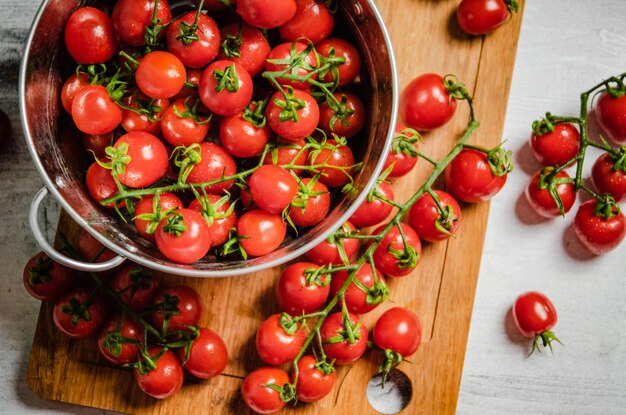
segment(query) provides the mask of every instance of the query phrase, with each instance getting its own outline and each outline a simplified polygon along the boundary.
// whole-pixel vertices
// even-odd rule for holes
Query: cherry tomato
[[[183,368],[188,372],[197,378],[204,379],[215,377],[223,372],[228,362],[228,354],[226,346],[223,340],[217,333],[212,330],[204,328],[200,328],[198,337],[192,341],[187,360],[185,361],[185,349],[180,347],[177,351],[179,361],[184,362]]]
[[[183,87],[186,80],[186,70],[182,62],[174,54],[163,51],[154,51],[144,55],[135,73],[135,80],[139,89],[147,96],[156,99],[163,99],[170,98],[178,94]]]
[[[189,97],[179,98],[170,106],[164,111],[161,122],[161,127],[165,140],[174,147],[183,146],[187,147],[197,143],[201,143],[206,137],[209,131],[210,125],[210,114],[199,101],[197,97]]]
[[[159,280],[148,271],[136,264],[129,263],[117,270],[110,283],[111,289],[119,294],[120,299],[130,308],[134,310],[139,311],[146,309],[152,302],[160,287]]]
[[[229,116],[237,114],[242,111],[247,107],[251,100],[254,88],[252,78],[242,66],[234,62],[227,60],[217,60],[206,67],[202,75],[199,86],[199,93],[202,103],[213,113],[223,116]]]
[[[305,42],[289,42],[280,44],[272,49],[268,54],[265,65],[265,70],[269,72],[281,72],[287,69],[290,65],[286,63],[276,63],[282,61],[291,62],[295,57],[303,54],[308,46]],[[311,49],[301,63],[297,67],[296,75],[303,77],[308,75],[319,66],[318,60],[314,50]],[[279,77],[275,80],[284,87],[290,86],[296,89],[307,90],[312,86],[306,81],[296,81]],[[317,80],[317,74],[313,74],[310,79]],[[288,74],[292,74],[291,70]]]
[[[391,213],[393,209],[393,206],[376,197],[376,193],[389,200],[394,201],[394,194],[390,184],[385,181],[380,181],[375,190],[357,209],[350,218],[350,220],[354,226],[361,228],[377,225],[386,219]]]
[[[93,7],[81,7],[74,12],[69,18],[66,24],[64,37],[66,47],[72,58],[80,64],[96,64],[103,63],[111,59],[115,53],[117,48],[116,36],[112,22],[109,16],[103,12]]]
[[[76,248],[81,258],[89,262],[106,262],[118,255],[109,249],[104,247],[98,240],[87,231],[83,229],[78,237]]]
[[[221,42],[219,29],[212,17],[197,11],[192,11],[173,21],[167,32],[167,46],[169,51],[178,57],[183,64],[187,67],[194,68],[203,68],[216,57],[219,51]],[[194,27],[197,29],[192,33]]]
[[[257,209],[245,213],[238,219],[236,228],[239,236],[242,237],[240,243],[242,247],[248,255],[256,257],[262,256],[270,253],[277,249],[284,240],[286,233],[286,225],[281,216],[276,214],[272,214],[261,209]]]
[[[183,205],[179,198],[171,193],[165,192],[159,195],[157,210],[155,212],[155,197],[152,195],[147,195],[137,202],[135,209],[134,225],[139,235],[152,242],[155,242],[154,233],[158,224],[164,217],[166,211],[176,208],[182,208]],[[140,218],[141,215],[146,215],[149,217],[144,219]]]
[[[281,314],[274,314],[264,321],[259,327],[256,334],[256,349],[259,356],[265,363],[275,366],[286,363],[294,359],[302,347],[307,336],[306,332],[299,322],[295,328],[293,333],[287,333],[281,324]]]
[[[297,316],[314,312],[324,305],[329,295],[330,289],[328,284],[329,280],[329,275],[321,275],[318,279],[311,281],[311,285],[307,283],[307,278],[304,272],[306,270],[316,270],[320,268],[318,265],[308,262],[299,262],[290,265],[282,272],[276,287],[277,295],[277,301],[280,309],[293,316]]]
[[[510,12],[509,7],[504,0],[462,0],[457,9],[457,19],[462,29],[467,33],[473,35],[483,35],[493,31],[507,22]]]
[[[119,194],[119,190],[110,170],[103,167],[97,162],[93,162],[87,171],[85,178],[85,183],[89,194],[93,200],[100,204],[104,200]],[[116,203],[111,203],[102,206],[109,208],[114,208]],[[102,162],[107,162],[105,158]]]
[[[297,121],[292,118],[282,120],[281,115],[284,110],[281,106],[285,106],[286,102],[285,97],[282,92],[276,92],[270,99],[266,112],[268,124],[273,131],[287,141],[297,142],[305,138],[313,133],[317,127],[320,117],[319,106],[312,96],[307,92],[296,89],[291,93],[287,92],[294,97],[298,103],[293,105],[296,109]]]
[[[166,215],[166,218],[160,222],[155,233],[155,239],[157,247],[162,254],[169,259],[175,262],[183,264],[191,264],[203,258],[208,252],[212,244],[209,226],[205,220],[198,212],[188,209],[179,209]]]
[[[618,205],[614,205],[610,210],[610,218],[602,217],[603,209],[599,215],[595,213],[598,203],[595,199],[591,199],[580,205],[574,220],[574,229],[576,234],[583,245],[591,252],[596,255],[600,255],[613,250],[623,241],[626,235],[626,220]]]
[[[307,162],[310,150],[305,148],[305,140],[299,140],[294,142],[281,139],[279,139],[276,147],[274,148],[265,155],[264,164],[287,165],[291,164],[295,166],[305,166]],[[300,168],[295,168],[291,170],[300,176],[304,170]]]
[[[327,102],[320,106],[320,119],[319,124],[320,128],[328,134],[334,133],[341,137],[351,138],[357,135],[363,128],[365,124],[367,114],[362,101],[354,94],[339,92],[333,94],[337,101],[341,103],[341,108],[334,108]],[[345,125],[341,117],[345,117]]]
[[[124,154],[131,159],[124,166],[124,171],[118,174],[118,178],[121,183],[132,188],[140,188],[149,186],[155,183],[164,176],[168,167],[169,154],[163,143],[158,138],[151,134],[140,132],[132,132],[124,135],[117,140],[113,147]],[[126,152],[123,148],[126,147]]]
[[[74,74],[70,75],[64,83],[61,93],[61,101],[63,107],[67,113],[71,114],[71,110],[73,101],[77,91],[83,87],[89,85],[89,82],[87,74],[81,72],[78,76],[75,72]]]
[[[595,112],[599,124],[606,137],[618,144],[626,144],[626,95],[622,95],[616,98],[611,97],[607,92],[603,92],[596,101]]]
[[[236,11],[244,21],[252,26],[264,29],[269,29],[278,27],[286,23],[293,18],[297,10],[297,5],[295,0],[275,0],[271,2],[264,0],[238,0]]]
[[[158,294],[153,300],[152,305],[156,310],[151,315],[154,326],[158,329],[164,327],[165,321],[168,320],[167,332],[171,333],[177,330],[187,330],[187,326],[198,325],[202,316],[203,308],[203,301],[199,293],[194,289],[185,285],[176,285],[165,289]]]
[[[499,192],[505,184],[507,179],[507,173],[502,172],[497,175],[488,160],[488,156],[484,152],[471,149],[463,149],[452,161],[445,172],[445,176],[446,190],[456,199],[468,203],[477,203],[483,201],[489,200]]]
[[[383,169],[384,172],[391,166],[393,165],[392,169],[388,176],[390,178],[394,178],[401,177],[409,173],[415,166],[417,164],[418,158],[417,154],[412,154],[413,150],[418,150],[418,146],[417,142],[412,145],[413,149],[403,149],[403,144],[406,140],[419,139],[419,135],[415,130],[407,128],[403,123],[397,121],[392,147],[386,159]]]
[[[83,134],[83,144],[86,151],[94,156],[95,158],[102,159],[106,157],[106,153],[105,152],[106,148],[113,145],[115,136],[113,132],[102,134]]]
[[[313,0],[296,0],[297,9],[293,18],[283,25],[279,27],[279,32],[282,39],[286,41],[291,42],[304,38],[310,40],[313,44],[317,44],[329,36],[333,29],[334,25],[334,20],[333,16],[328,10],[324,2],[320,2]]]
[[[336,375],[334,371],[326,374],[319,368],[316,358],[312,355],[304,355],[298,362],[298,378],[296,384],[297,401],[308,402],[312,402],[317,401],[328,395],[332,390],[336,380]],[[292,374],[292,383],[294,379]]]
[[[438,196],[442,209],[448,213],[447,218],[440,212],[432,196],[427,193],[420,197],[416,203],[410,208],[408,222],[418,235],[420,239],[432,242],[442,241],[447,239],[457,231],[461,221],[461,212],[460,207],[454,198],[447,193],[435,189],[434,193]]]
[[[420,131],[429,131],[440,127],[449,121],[455,113],[457,104],[455,99],[449,94],[444,83],[444,79],[440,75],[431,73],[427,73],[419,76],[409,83],[402,92],[400,99],[400,113],[406,124]]]
[[[562,214],[557,203],[551,195],[549,190],[548,183],[542,177],[542,172],[550,172],[546,168],[534,174],[525,192],[527,200],[533,209],[541,216],[548,218],[556,217]],[[569,212],[576,199],[576,195],[573,184],[570,177],[565,171],[561,171],[556,175],[556,179],[562,181],[570,181],[557,184],[555,189],[563,205],[563,214]]]
[[[345,59],[345,62],[338,65],[336,76],[331,70],[320,79],[324,82],[332,82],[338,76],[338,86],[344,86],[353,82],[359,74],[361,69],[362,64],[360,55],[358,51],[352,44],[345,40],[340,38],[328,38],[317,45],[317,52],[327,58],[335,57]]]
[[[408,275],[417,267],[421,254],[422,249],[420,239],[414,230],[408,225],[401,223],[402,233],[396,224],[383,238],[379,245],[374,252],[373,257],[376,268],[386,276],[395,277],[402,277]],[[388,225],[381,225],[371,235],[378,235]],[[401,234],[405,235],[406,247]]]
[[[187,179],[187,183],[197,184],[210,182],[218,180],[223,177],[228,177],[234,175],[237,170],[235,162],[231,155],[220,146],[216,144],[208,142],[202,142],[200,145],[200,151],[201,161],[192,168]],[[233,180],[230,180],[203,187],[207,192],[217,194],[229,189],[233,185]]]
[[[80,88],[75,94],[72,104],[71,112],[72,118],[78,129],[83,132],[89,134],[105,134],[114,130],[122,122],[122,111],[109,96],[107,90],[103,86],[97,85],[88,85]]]
[[[617,160],[614,160],[609,153],[604,153],[597,159],[592,168],[591,178],[594,186],[599,193],[607,193],[614,197],[617,202],[621,202],[626,201],[626,163],[622,163],[624,167],[620,169],[616,168]]]
[[[313,226],[321,222],[327,215],[330,208],[330,194],[327,187],[318,181],[312,182],[311,178],[304,178],[301,182],[300,194],[295,198],[289,211],[289,217],[294,224],[298,226],[305,227]]]
[[[139,353],[139,348],[137,344],[129,343],[129,341],[141,341],[143,338],[143,332],[140,326],[127,316],[120,318],[120,316],[114,316],[106,322],[97,339],[98,347],[103,357],[112,364],[119,366],[135,362]]]
[[[82,287],[73,290],[59,298],[54,305],[53,314],[53,320],[56,327],[62,332],[72,338],[79,338],[86,337],[96,332],[105,320],[106,316],[106,310],[105,305],[100,297],[92,295],[92,290]]]
[[[122,109],[123,117],[121,123],[123,129],[127,132],[144,132],[156,135],[161,134],[161,120],[164,110],[169,107],[169,100],[165,99],[153,100],[140,94],[137,94],[122,100],[124,104],[135,110]]]
[[[557,312],[552,302],[544,295],[538,292],[526,292],[517,297],[512,308],[512,313],[516,326],[522,335],[529,338],[534,338],[533,348],[531,354],[538,348],[538,339],[542,339],[544,347],[548,345],[551,349],[551,342],[555,340],[560,342],[551,331],[558,320]]]
[[[309,166],[319,166],[317,169],[321,174],[319,181],[329,187],[336,188],[342,187],[350,182],[355,169],[355,161],[354,156],[350,148],[346,145],[341,145],[334,140],[328,140],[321,149],[312,151],[309,156]]]
[[[173,99],[184,98],[188,96],[197,96],[200,79],[202,74],[202,70],[198,69],[188,68],[186,82],[181,90]]]
[[[146,44],[146,27],[150,26],[154,15],[154,10],[157,6],[156,18],[164,27],[173,20],[167,0],[158,0],[158,5],[156,0],[119,0],[115,5],[111,15],[114,27],[117,35],[121,41],[130,46],[141,46]],[[164,35],[166,30],[162,30],[159,34]]]
[[[219,134],[221,143],[228,152],[235,157],[244,158],[254,157],[263,151],[271,136],[271,131],[267,123],[261,127],[256,126],[253,122],[246,118],[245,112],[241,112],[232,116],[224,117],[221,122]]]
[[[354,283],[349,285],[344,294],[345,301],[349,312],[357,314],[365,314],[378,307],[381,301],[371,304],[367,301],[371,297],[379,300],[382,298],[386,298],[386,294],[382,291],[386,289],[384,278],[377,269],[374,273],[369,263],[365,263],[357,271],[354,279],[360,282],[360,285],[367,287],[367,291],[365,291]],[[330,287],[331,296],[335,296],[347,280],[349,275],[348,271],[339,271],[332,276]]]
[[[580,134],[577,128],[571,124],[559,124],[554,127],[554,131],[539,135],[531,134],[531,146],[534,156],[541,165],[546,166],[564,165],[577,155],[580,147]]]
[[[156,368],[141,374],[138,368],[134,369],[134,377],[139,387],[143,392],[156,399],[165,399],[175,394],[182,387],[184,374],[180,364],[174,353],[170,350],[166,350],[155,360]],[[149,356],[154,359],[164,350],[160,347],[150,347],[148,351]],[[147,368],[145,364],[142,367]]]
[[[335,236],[331,236],[330,238],[314,247],[304,254],[312,262],[319,265],[325,265],[332,264],[339,265],[343,264]],[[359,246],[359,240],[352,238],[341,238],[342,244],[348,261],[355,259]],[[347,233],[349,233],[355,230],[354,225],[349,221],[342,225],[342,230]]]
[[[286,403],[281,398],[281,394],[277,391],[267,385],[275,385],[279,387],[283,387],[291,382],[289,377],[284,370],[272,367],[262,367],[251,372],[244,380],[241,391],[242,397],[248,407],[257,413],[262,414],[271,414],[279,411],[285,407]]]
[[[219,60],[230,60],[239,64],[253,77],[262,72],[265,66],[265,60],[271,49],[269,43],[264,34],[260,30],[245,23],[240,24],[232,23],[221,28],[222,45],[221,50],[218,56]]]
[[[416,352],[421,342],[422,332],[422,328],[418,317],[413,311],[400,307],[395,307],[386,311],[380,316],[375,325],[372,335],[375,345],[384,350],[391,350],[399,354],[404,357],[410,356]]]
[[[341,311],[327,316],[320,328],[320,332],[323,344],[323,349],[329,360],[335,359],[335,364],[343,365],[351,363],[359,359],[367,349],[368,333],[367,329],[355,314],[349,314],[346,323],[350,323],[353,327],[354,337],[354,341],[352,344],[347,336]],[[338,342],[328,343],[327,340],[340,336],[344,339]]]
[[[250,192],[256,205],[270,213],[279,214],[290,205],[298,192],[298,184],[289,171],[274,165],[263,165],[254,172],[250,178],[249,183]]]
[[[23,281],[26,291],[33,297],[41,301],[54,301],[67,292],[74,286],[77,278],[77,272],[52,260],[44,252],[39,252],[29,259],[23,271]]]
[[[189,204],[188,208],[201,213],[209,225],[212,243],[212,246],[218,246],[228,242],[230,230],[236,226],[237,214],[231,209],[231,205],[229,201],[224,198],[228,196],[208,194],[199,198],[195,199]]]

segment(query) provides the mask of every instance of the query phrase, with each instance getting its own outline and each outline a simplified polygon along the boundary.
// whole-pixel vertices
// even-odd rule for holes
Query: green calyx
[[[542,344],[543,348],[548,347],[552,353],[553,352],[552,343],[555,341],[562,345],[563,344],[555,335],[552,331],[544,331],[534,337],[533,341],[533,345],[531,351],[527,357],[531,355],[536,351],[541,352],[539,345],[539,341],[540,339]]]
[[[71,315],[71,321],[72,326],[76,326],[82,321],[91,321],[91,315],[88,309],[92,303],[91,298],[83,303],[73,297],[69,299],[69,304],[65,305],[61,309],[63,313]]]
[[[29,280],[29,284],[33,286],[43,283],[51,282],[52,278],[50,272],[53,266],[52,260],[49,258],[37,257],[35,264],[28,272]]]
[[[519,4],[517,0],[504,0],[505,3],[510,14],[511,13],[517,13],[519,10]]]
[[[540,189],[545,190],[546,188],[557,205],[562,216],[565,216],[565,208],[557,190],[558,185],[574,183],[574,180],[568,177],[558,177],[559,170],[558,170],[553,167],[546,167],[541,171],[537,185]]]
[[[487,161],[491,169],[493,174],[497,177],[505,176],[510,173],[514,170],[514,165],[512,159],[512,151],[508,150],[504,150],[501,146],[498,146],[493,149],[487,153]]]
[[[187,231],[187,227],[184,223],[184,217],[174,209],[166,214],[166,223],[163,228],[163,231],[168,234],[178,237],[182,234]]]
[[[594,215],[604,220],[608,220],[615,216],[620,215],[621,211],[619,204],[617,204],[614,198],[609,194],[599,195],[596,199],[596,205],[594,208]]]
[[[239,90],[239,79],[234,64],[228,66],[222,70],[214,70],[213,77],[217,80],[217,84],[214,90],[219,93],[226,89],[229,92],[234,93]]]
[[[401,364],[403,360],[403,356],[399,353],[391,350],[392,349],[385,349],[383,352],[385,356],[379,368],[379,372],[382,376],[381,388],[384,389],[386,379],[389,373],[395,368]]]

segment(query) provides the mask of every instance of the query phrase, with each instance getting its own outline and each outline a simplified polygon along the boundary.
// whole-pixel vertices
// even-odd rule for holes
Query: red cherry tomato
[[[289,211],[289,217],[294,224],[298,226],[305,227],[313,226],[321,222],[327,215],[330,208],[330,194],[327,187],[318,181],[315,181],[312,185],[312,179],[308,178],[304,178],[301,182],[300,196],[296,196]]]
[[[54,301],[67,292],[74,286],[78,274],[73,270],[52,260],[44,252],[39,252],[29,259],[23,271],[23,281],[26,291],[33,297],[41,301]]]
[[[184,362],[183,368],[188,372],[197,378],[204,379],[215,377],[223,372],[228,362],[228,354],[226,346],[223,340],[217,333],[212,330],[204,328],[200,328],[198,337],[192,342],[187,360],[185,361],[185,349],[180,347],[177,351],[179,361]]]
[[[162,116],[161,125],[163,136],[168,143],[175,147],[182,146],[187,147],[197,143],[201,143],[206,137],[209,131],[210,125],[210,114],[199,101],[197,97],[186,97],[178,99],[170,106],[165,110]]]
[[[338,312],[327,316],[320,329],[320,333],[322,338],[324,352],[329,360],[335,359],[335,364],[349,364],[359,359],[367,349],[368,331],[365,326],[356,315],[352,314],[346,319],[346,323],[351,323],[354,329],[355,339],[353,343],[346,337],[342,313]],[[338,342],[326,343],[329,339],[342,335],[343,340]]]
[[[65,45],[72,58],[80,64],[96,64],[103,63],[111,59],[115,53],[117,48],[117,41],[113,25],[109,16],[98,9],[91,7],[81,7],[74,12],[69,18],[65,27]]]
[[[242,397],[248,407],[257,413],[262,414],[271,414],[279,411],[285,407],[286,403],[281,398],[280,392],[267,385],[275,385],[279,387],[283,387],[291,382],[285,370],[271,367],[262,367],[251,372],[244,380],[241,391]]]
[[[320,79],[324,82],[331,82],[338,77],[338,86],[344,86],[353,82],[359,74],[361,69],[362,64],[360,55],[358,51],[352,44],[345,40],[340,38],[328,38],[317,45],[316,49],[318,53],[327,58],[333,57],[344,58],[345,62],[337,66],[337,75],[330,71]]]
[[[407,174],[414,168],[417,163],[418,159],[417,153],[413,154],[414,150],[418,150],[418,146],[417,142],[407,149],[403,147],[406,140],[420,139],[419,135],[415,130],[407,128],[403,123],[397,121],[392,147],[386,159],[383,169],[384,172],[391,166],[393,165],[392,169],[388,176],[390,178],[394,178],[401,177]]]
[[[595,108],[596,117],[600,126],[606,137],[618,144],[626,144],[626,94],[615,98],[611,97],[607,92],[603,92],[597,100]]]
[[[296,385],[297,400],[304,402],[312,402],[317,401],[328,395],[332,390],[336,380],[336,375],[334,371],[326,374],[318,367],[316,358],[312,355],[304,355],[298,362],[298,377]],[[294,379],[292,374],[292,383]]]
[[[422,249],[420,239],[414,230],[408,225],[401,223],[402,234],[396,224],[383,238],[379,245],[374,252],[373,257],[376,268],[386,276],[395,277],[403,277],[409,274],[417,267],[421,254]],[[382,224],[371,235],[378,235],[387,226]],[[406,247],[401,235],[404,235],[407,247]]]
[[[321,149],[312,151],[309,156],[309,166],[316,166],[321,175],[319,181],[329,187],[336,188],[342,187],[350,182],[355,169],[355,158],[349,146],[339,144],[334,140],[328,140]]]
[[[298,192],[298,183],[288,170],[278,166],[272,165],[261,165],[251,176],[249,182],[249,189],[255,203],[261,208],[272,214],[279,214],[290,205]]]
[[[281,72],[287,69],[290,65],[286,63],[275,63],[278,61],[291,61],[296,56],[303,54],[309,45],[302,42],[290,42],[280,44],[271,50],[267,57],[265,65],[265,70],[269,72]],[[308,75],[319,66],[318,60],[314,50],[311,49],[306,56],[301,64],[299,64],[296,74],[299,76],[304,77]],[[306,81],[296,81],[279,77],[275,80],[284,87],[290,86],[296,89],[307,90],[312,86]],[[313,74],[310,79],[317,80],[317,74]],[[293,74],[290,70],[289,74]]]
[[[279,28],[279,32],[282,39],[286,41],[291,42],[304,38],[310,40],[313,44],[317,44],[329,36],[333,29],[334,25],[334,19],[324,3],[313,0],[296,0],[297,9],[293,18]]]
[[[165,99],[152,100],[142,94],[137,94],[123,100],[124,104],[135,110],[122,109],[123,115],[121,124],[126,132],[144,132],[159,136],[161,132],[161,121],[164,110],[169,107],[169,100]]]
[[[351,138],[357,135],[363,128],[365,124],[367,114],[362,101],[354,94],[339,92],[333,94],[337,101],[341,103],[341,108],[337,108],[333,109],[327,102],[320,106],[320,119],[319,124],[320,128],[328,134],[334,133],[341,137]],[[345,124],[341,117],[345,118]]]
[[[79,130],[88,134],[105,134],[114,130],[122,122],[122,111],[109,96],[107,91],[103,86],[97,85],[88,85],[82,87],[77,91],[72,102],[71,114],[74,122]]]
[[[137,342],[142,340],[144,334],[140,326],[127,316],[120,318],[120,316],[115,316],[109,320],[100,332],[97,339],[98,347],[102,356],[111,363],[119,366],[135,362],[139,353],[139,349],[138,344],[128,343],[133,341]]]
[[[621,202],[626,201],[626,163],[622,163],[623,167],[620,169],[617,168],[617,160],[614,160],[609,153],[605,153],[597,159],[592,168],[591,178],[594,186],[599,193],[607,193],[614,197],[617,202]]]
[[[155,362],[156,368],[141,374],[138,368],[134,369],[134,377],[139,387],[143,392],[156,399],[165,399],[175,394],[182,387],[184,374],[180,364],[174,353],[167,349],[163,354],[161,354]],[[154,360],[163,350],[159,347],[152,347],[148,349],[148,353]],[[148,365],[143,365],[144,369]]]
[[[262,256],[270,253],[277,249],[284,240],[286,233],[286,225],[281,216],[276,214],[272,214],[260,209],[245,212],[239,219],[237,223],[237,234],[242,237],[240,243],[242,247],[248,255],[256,257]]]
[[[211,112],[223,116],[229,116],[234,115],[242,111],[247,107],[251,100],[253,92],[253,82],[251,77],[245,69],[240,65],[234,62],[227,60],[217,60],[206,67],[202,75],[199,86],[199,93],[201,101]]]
[[[130,46],[141,46],[146,44],[146,27],[150,26],[154,15],[155,5],[157,8],[156,17],[164,27],[172,20],[171,12],[167,0],[158,0],[158,5],[156,0],[119,0],[114,7],[111,16],[116,33],[122,42]],[[161,34],[165,35],[165,30],[161,30]]]
[[[148,271],[138,265],[130,263],[117,270],[110,283],[111,289],[119,294],[121,300],[130,308],[134,310],[139,311],[146,309],[152,302],[160,287],[159,280]]]
[[[306,270],[316,270],[320,268],[318,265],[308,262],[299,262],[290,265],[283,271],[277,285],[277,301],[280,309],[293,316],[297,316],[314,312],[324,305],[329,295],[330,288],[328,284],[329,280],[328,275],[323,275],[309,284],[307,282],[307,278],[304,272]]]
[[[238,23],[232,23],[221,28],[222,45],[221,50],[218,56],[219,60],[230,60],[239,64],[253,77],[259,74],[265,68],[265,60],[271,49],[269,43],[264,34],[260,30],[242,22],[241,28]]]
[[[96,158],[101,159],[106,157],[105,151],[108,146],[112,146],[114,143],[114,138],[115,136],[113,132],[104,134],[83,134],[83,144],[87,152],[94,155],[92,156]]]
[[[394,201],[394,194],[390,184],[385,181],[381,181],[374,192],[360,205],[350,218],[350,222],[359,228],[367,227],[377,225],[386,219],[391,213],[393,209],[393,206],[376,197],[376,193],[389,200]]]
[[[302,166],[306,166],[310,150],[305,148],[305,140],[300,140],[293,142],[279,139],[276,147],[267,153],[264,159],[264,164],[273,164],[281,166],[287,165]],[[295,168],[291,170],[300,176],[304,170],[302,169]]]
[[[296,0],[275,0],[271,2],[264,0],[238,0],[236,11],[244,21],[252,26],[264,29],[269,29],[278,27],[286,23],[293,18],[297,10]]]
[[[167,170],[168,166],[169,155],[163,143],[158,138],[151,134],[140,132],[132,132],[124,135],[118,139],[114,145],[115,150],[124,152],[122,145],[127,148],[125,155],[131,159],[124,166],[124,171],[118,174],[118,178],[121,183],[132,188],[140,188],[149,186],[155,183],[164,176]]]
[[[422,328],[418,317],[413,311],[400,307],[395,307],[386,311],[380,316],[375,325],[373,332],[373,338],[375,345],[384,350],[391,350],[399,354],[404,357],[410,356],[416,352],[421,342],[422,332]]]
[[[139,235],[152,242],[155,242],[154,233],[158,224],[164,217],[164,213],[169,210],[176,208],[182,208],[183,205],[179,198],[172,194],[166,192],[159,195],[157,210],[155,212],[155,203],[153,195],[147,195],[137,202],[135,209],[135,213],[134,224]],[[143,215],[147,215],[146,220],[139,217]]]
[[[517,297],[512,308],[512,314],[516,325],[521,334],[526,337],[535,339],[531,353],[538,348],[538,339],[541,338],[544,346],[549,346],[551,349],[551,342],[555,340],[560,342],[551,331],[558,320],[557,312],[552,302],[544,295],[538,292],[526,292]]]
[[[72,338],[79,338],[86,337],[96,332],[103,323],[106,317],[106,308],[104,303],[100,297],[92,295],[91,289],[81,287],[67,293],[57,300],[54,306],[53,313],[53,320],[56,327],[62,332]]]
[[[608,218],[602,216],[604,209],[601,210],[600,215],[596,214],[596,210],[598,203],[594,198],[580,205],[574,220],[574,229],[576,234],[583,245],[592,253],[596,255],[601,255],[617,248],[624,239],[626,235],[626,219],[618,205],[614,205],[610,210],[610,217]]]
[[[222,176],[227,177],[234,175],[237,170],[235,162],[231,155],[220,146],[216,144],[208,142],[201,142],[200,149],[201,161],[192,168],[186,182],[195,184],[212,182],[220,179]],[[234,181],[230,180],[203,187],[207,192],[217,194],[229,189],[232,185]]]
[[[75,73],[69,76],[62,87],[61,96],[61,101],[63,107],[67,113],[71,114],[71,110],[73,101],[77,91],[83,87],[89,85],[89,82],[87,74],[81,72],[79,76]]]
[[[263,151],[271,136],[271,130],[266,124],[259,128],[245,116],[245,112],[241,112],[232,116],[223,118],[220,125],[219,135],[221,143],[228,152],[235,157],[244,158],[254,157]]]
[[[135,73],[135,80],[140,90],[146,95],[155,99],[171,98],[179,93],[183,87],[186,80],[186,70],[182,62],[172,53],[161,51],[154,51],[144,55]]]
[[[197,96],[200,79],[202,74],[202,70],[198,69],[188,68],[187,72],[187,76],[186,83],[178,94],[172,99],[183,98],[187,97],[192,95]]]
[[[551,195],[549,189],[546,179],[542,179],[542,174],[550,171],[546,168],[534,174],[525,192],[526,197],[532,208],[541,216],[548,218],[560,216],[561,212],[557,203]],[[563,214],[569,212],[576,199],[576,195],[573,184],[570,177],[565,171],[561,171],[556,175],[556,179],[564,182],[556,185],[555,189],[563,205]]]
[[[457,19],[462,29],[467,33],[473,35],[483,35],[493,31],[507,22],[510,13],[509,8],[504,0],[462,0],[457,9]]]
[[[472,149],[464,149],[454,158],[446,170],[445,175],[446,190],[456,199],[468,203],[477,203],[483,201],[489,200],[499,192],[505,184],[507,179],[507,174],[502,172],[497,175],[488,160],[488,156],[483,152]]]
[[[89,194],[93,200],[100,204],[104,200],[119,194],[119,190],[110,170],[103,167],[98,163],[94,161],[87,171],[85,178],[85,183]],[[110,203],[104,207],[113,208],[115,207],[115,203]],[[102,162],[107,162],[105,158]]]
[[[531,146],[534,156],[541,165],[546,166],[564,165],[577,155],[580,147],[580,134],[577,128],[571,124],[559,124],[554,127],[554,131],[539,135],[532,133],[531,140]]]
[[[302,347],[307,336],[306,332],[299,322],[292,333],[287,333],[281,324],[281,314],[274,314],[264,321],[259,327],[256,334],[256,349],[259,356],[265,363],[275,366],[286,363],[294,359]]]
[[[266,113],[268,124],[273,131],[284,139],[288,141],[296,142],[305,138],[313,133],[317,127],[320,118],[319,106],[312,96],[307,92],[296,89],[293,92],[293,96],[299,104],[294,104],[297,115],[297,121],[292,118],[282,120],[281,115],[284,111],[282,107],[286,105],[285,97],[282,92],[276,92],[270,99]]]
[[[416,232],[420,239],[432,242],[442,241],[447,239],[457,231],[461,221],[461,212],[460,207],[454,198],[447,193],[436,189],[434,193],[438,196],[442,209],[450,213],[447,218],[440,212],[432,196],[427,193],[420,197],[413,207],[410,208],[408,223]]]
[[[210,233],[213,247],[218,246],[223,244],[228,241],[230,230],[236,226],[237,216],[234,210],[231,212],[231,203],[227,200],[227,196],[207,194],[206,197],[202,196],[198,199],[194,199],[189,205],[188,208],[196,211],[202,214],[209,224]]]
[[[169,51],[178,57],[183,64],[187,67],[194,68],[203,68],[216,57],[219,51],[221,42],[219,29],[213,18],[200,12],[191,11],[172,22],[167,31],[167,46]],[[196,30],[192,33],[191,29],[195,26]]]
[[[157,309],[151,315],[152,320],[156,329],[161,329],[168,320],[167,332],[173,332],[177,330],[187,330],[187,326],[198,325],[202,316],[203,308],[203,301],[199,293],[194,289],[185,285],[177,285],[164,289],[153,299],[152,306]]]
[[[205,220],[198,212],[188,209],[179,209],[166,215],[166,218],[160,222],[155,233],[155,242],[160,252],[169,259],[175,262],[183,264],[191,264],[203,258],[208,252],[212,243],[209,226]]]
[[[455,113],[457,104],[455,99],[449,94],[444,83],[444,79],[438,74],[429,73],[419,76],[411,81],[402,92],[400,99],[400,113],[406,124],[420,131],[429,131],[440,127],[449,121]]]
[[[326,265],[330,264],[341,265],[343,262],[335,237],[331,236],[330,238],[314,247],[304,254],[312,262],[319,265]],[[352,238],[341,238],[342,243],[348,261],[355,259],[359,246],[359,240]],[[342,230],[347,233],[349,233],[355,230],[354,225],[348,221],[342,226]]]
[[[360,282],[361,285],[368,289],[365,291],[354,283],[349,285],[344,294],[345,301],[349,312],[357,314],[365,314],[376,308],[381,302],[377,302],[372,304],[368,303],[368,298],[373,297],[379,299],[386,294],[382,294],[381,290],[386,288],[384,279],[382,275],[378,270],[374,273],[371,266],[365,262],[356,273],[354,279]],[[331,296],[335,296],[348,279],[349,273],[346,271],[339,271],[332,276],[330,287]]]

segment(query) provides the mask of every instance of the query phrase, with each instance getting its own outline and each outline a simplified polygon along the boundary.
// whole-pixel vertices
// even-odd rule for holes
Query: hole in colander
[[[383,389],[382,384],[382,376],[379,374],[374,375],[367,384],[366,394],[369,404],[377,411],[384,414],[397,414],[407,407],[412,397],[412,383],[406,374],[396,369],[394,369],[388,374]]]

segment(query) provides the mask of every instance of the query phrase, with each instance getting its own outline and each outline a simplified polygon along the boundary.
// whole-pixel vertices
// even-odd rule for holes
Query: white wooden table
[[[458,414],[626,414],[626,282],[626,245],[601,258],[592,258],[584,252],[571,229],[571,218],[544,222],[533,215],[521,194],[530,176],[537,168],[527,145],[531,122],[548,111],[561,115],[578,114],[579,93],[606,77],[626,71],[626,3],[622,0],[527,0],[504,135],[508,148],[514,150],[517,167],[504,191],[492,204],[458,407]],[[0,414],[53,413],[95,414],[101,411],[46,401],[31,393],[26,384],[26,368],[39,307],[24,291],[20,277],[24,264],[38,249],[27,225],[27,211],[32,197],[42,183],[31,161],[21,135],[17,106],[17,69],[28,28],[38,6],[38,1],[0,0],[0,109],[10,115],[14,131],[11,142],[4,131],[0,131],[0,262],[2,270],[0,300]],[[555,345],[555,354],[545,353],[525,358],[530,344],[516,333],[508,312],[515,297],[526,290],[539,290],[551,297],[561,317],[555,331],[566,347]],[[50,222],[54,224],[58,209],[52,203],[46,208]]]

